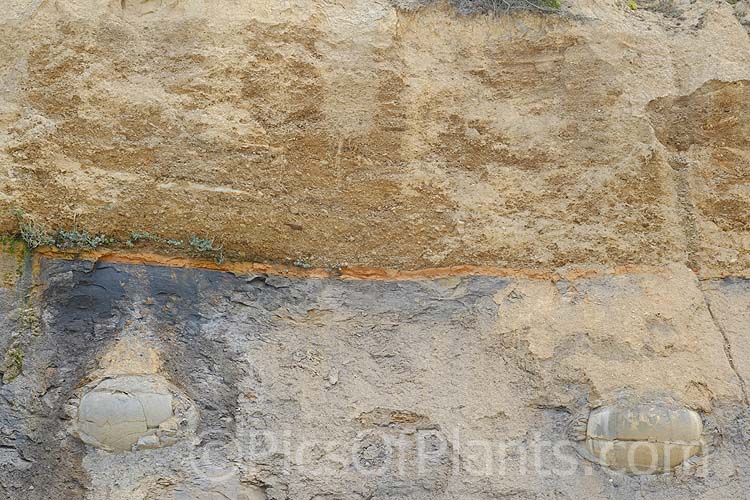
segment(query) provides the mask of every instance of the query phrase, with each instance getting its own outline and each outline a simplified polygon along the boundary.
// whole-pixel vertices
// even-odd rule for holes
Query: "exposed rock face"
[[[714,273],[720,275],[738,269],[737,264],[748,259],[750,216],[750,185],[747,181],[750,177],[750,107],[744,104],[750,102],[750,79],[733,82],[710,81],[688,96],[658,98],[649,104],[648,110],[658,138],[671,154],[670,163],[676,173],[678,196],[682,203],[691,268],[698,269],[706,262],[713,261]]]
[[[71,247],[109,246],[95,254],[29,253],[18,241],[2,239],[0,273],[0,497],[18,499],[153,500],[174,499],[327,500],[628,499],[646,497],[657,500],[745,498],[750,490],[750,49],[748,1],[612,2],[569,0],[558,15],[461,15],[449,5],[480,5],[482,0],[3,0],[0,28],[0,234],[23,233],[28,241],[49,246],[52,230]],[[185,260],[186,255],[228,259],[226,265]]]
[[[746,279],[728,278],[730,279],[705,281],[702,285],[706,295],[708,305],[716,323],[723,333],[725,338],[727,354],[742,380],[746,382],[750,380],[750,355],[750,303],[750,280]],[[747,395],[746,383],[743,387]]]
[[[0,229],[11,233],[18,226],[7,210],[15,205],[49,226],[112,233],[123,242],[135,231],[183,241],[183,248],[192,235],[216,237],[228,256],[304,263],[319,266],[354,264],[406,268],[467,264],[554,268],[568,264],[686,264],[709,277],[750,274],[748,194],[747,82],[750,78],[750,38],[736,15],[746,3],[675,0],[680,17],[591,0],[563,1],[565,16],[461,16],[439,1],[415,10],[422,2],[294,0],[175,0],[171,1],[15,0],[6,6],[0,29],[0,129]],[[688,137],[698,141],[684,152]],[[185,251],[165,244],[164,251]]]
[[[214,271],[123,264],[41,260],[33,281],[25,273],[13,288],[0,288],[4,347],[14,338],[24,355],[23,373],[0,388],[3,456],[0,485],[13,498],[161,499],[165,498],[378,499],[492,498],[505,495],[530,500],[554,491],[557,498],[632,498],[647,486],[657,499],[741,497],[750,487],[749,418],[744,386],[749,360],[743,356],[747,327],[733,312],[744,310],[750,296],[746,280],[699,281],[689,269],[677,266],[638,273],[607,273],[550,280],[518,276],[388,281],[289,278],[269,275],[236,276]],[[188,396],[197,414],[194,426],[168,446],[111,451],[82,443],[74,432],[76,404],[106,394],[107,402],[120,393],[126,404],[97,406],[111,423],[123,418],[134,398],[153,393],[159,402],[151,427],[166,416],[170,394],[175,417],[181,414],[176,401]],[[590,437],[600,440],[649,439],[655,444],[696,445],[695,456],[647,483],[643,476],[613,472],[607,465],[619,465],[620,455],[605,455],[602,466],[578,454],[590,426]],[[33,289],[33,308],[41,320],[37,333],[8,313]],[[585,415],[581,438],[569,439],[569,421],[577,415]],[[635,418],[649,422],[645,428],[630,426]],[[94,434],[101,443],[111,434]],[[117,439],[109,447],[127,448]]]

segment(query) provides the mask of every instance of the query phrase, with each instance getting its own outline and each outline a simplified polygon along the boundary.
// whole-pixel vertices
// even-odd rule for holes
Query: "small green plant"
[[[140,240],[161,241],[161,239],[159,236],[146,232],[132,232],[129,239],[133,241],[131,242],[136,242]]]
[[[15,208],[12,212],[18,221],[20,234],[29,249],[45,246],[55,246],[61,249],[94,249],[107,245],[117,244],[118,240],[103,234],[94,234],[79,230],[74,225],[73,229],[60,229],[55,232],[50,232],[46,225],[36,222],[22,210]],[[193,234],[187,246],[195,252],[211,254],[216,262],[220,264],[224,262],[223,245],[214,245],[215,239],[201,238]],[[150,241],[175,247],[182,248],[186,246],[182,240],[168,239],[149,232],[133,232],[128,240],[124,241],[124,245],[130,248],[134,247],[137,241]]]
[[[13,213],[18,221],[20,230],[20,235],[30,249],[32,249],[42,246],[54,246],[64,249],[94,249],[100,246],[115,243],[114,239],[101,234],[97,235],[92,235],[85,231],[80,231],[75,228],[69,230],[61,229],[55,233],[51,233],[47,226],[36,222],[22,210],[14,208]]]
[[[207,239],[199,238],[195,235],[193,235],[189,243],[190,247],[200,252],[222,251],[224,245],[217,247],[213,247],[215,239]]]
[[[633,0],[628,0],[627,5],[627,7],[634,11],[638,9],[638,4]]]
[[[180,247],[184,246],[182,240],[167,239],[151,233],[147,232],[132,232],[130,238],[126,243],[127,246],[132,247],[134,243],[140,240],[153,241],[153,242],[167,244],[171,246]]]
[[[559,0],[450,0],[450,3],[454,5],[460,13],[464,14],[481,13],[488,13],[497,14],[520,10],[527,10],[545,12],[556,12],[560,10],[561,5]]]
[[[36,222],[21,209],[13,209],[12,212],[18,222],[20,231],[20,235],[30,249],[33,249],[42,246],[47,246],[54,245],[55,241],[53,237],[49,234],[47,227],[43,224]]]
[[[196,251],[201,253],[208,252],[214,254],[214,259],[218,265],[224,261],[223,249],[223,245],[216,247],[214,244],[215,239],[200,238],[193,234],[189,242],[189,246]]]
[[[55,240],[55,245],[60,248],[65,249],[77,248],[80,249],[93,249],[105,245],[109,245],[115,242],[114,239],[101,234],[97,235],[92,235],[85,231],[79,231],[75,229],[68,230],[60,229],[57,233]]]

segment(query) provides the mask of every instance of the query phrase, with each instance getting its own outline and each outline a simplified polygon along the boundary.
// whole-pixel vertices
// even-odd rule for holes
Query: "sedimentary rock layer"
[[[748,372],[746,327],[732,313],[750,299],[750,289],[742,279],[700,281],[684,266],[665,267],[657,273],[606,274],[557,280],[516,277],[450,277],[399,281],[232,274],[210,270],[102,262],[58,260],[39,257],[26,261],[26,270],[0,291],[1,347],[6,354],[5,375],[19,356],[20,368],[0,386],[2,434],[0,486],[4,495],[19,498],[157,499],[210,497],[290,499],[470,499],[509,496],[517,498],[631,498],[645,486],[658,498],[738,498],[750,488],[746,394],[742,383]],[[686,408],[699,415],[706,439],[694,462],[651,480],[615,473],[585,457],[585,443],[570,433],[571,422],[597,408],[624,401],[660,402],[661,408]],[[135,446],[134,451],[109,451],[82,443],[75,427],[82,396],[104,378],[130,395],[139,391],[132,377],[163,380],[173,398],[188,398],[182,410],[195,406],[195,421],[181,424],[168,447]]]
[[[676,2],[677,16],[585,0],[564,1],[561,15],[462,16],[439,1],[415,10],[399,8],[416,2],[371,1],[172,0],[168,1],[15,0],[4,6],[0,41],[0,230],[10,234],[19,228],[9,209],[17,208],[51,229],[72,228],[117,236],[122,246],[134,231],[187,242],[193,234],[221,243],[228,258],[324,266],[359,265],[408,269],[462,265],[554,268],[569,264],[684,264],[709,276],[750,275],[747,124],[750,70],[750,40],[736,13],[748,2]],[[181,252],[185,249],[166,246],[162,251]]]

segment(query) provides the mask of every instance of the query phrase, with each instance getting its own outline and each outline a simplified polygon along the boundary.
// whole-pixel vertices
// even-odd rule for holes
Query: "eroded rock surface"
[[[300,498],[397,500],[471,499],[507,496],[533,500],[554,491],[557,498],[630,499],[643,490],[643,476],[617,473],[582,457],[568,433],[569,420],[583,408],[596,408],[599,401],[617,401],[621,390],[627,390],[633,409],[642,401],[680,401],[668,409],[694,408],[717,428],[718,438],[705,462],[648,477],[655,499],[741,497],[750,487],[750,427],[740,377],[743,324],[730,322],[732,311],[744,308],[743,288],[730,280],[720,280],[723,301],[713,295],[708,310],[701,284],[687,267],[672,267],[645,274],[601,274],[550,281],[517,277],[457,277],[434,280],[379,281],[293,278],[150,266],[40,259],[33,285],[25,273],[13,288],[0,288],[4,345],[9,345],[11,331],[23,339],[24,371],[12,381],[0,386],[3,454],[0,469],[1,494],[25,499],[152,500],[184,495],[266,496],[270,500],[296,500]],[[172,404],[188,396],[200,418],[194,427],[169,446],[117,452],[83,444],[73,432],[78,404],[100,387],[109,394],[137,394],[131,382],[171,381]],[[28,322],[7,314],[33,288],[39,325],[36,335]],[[691,438],[688,424],[679,434],[637,434],[658,439]],[[633,413],[636,417],[670,416],[659,407]],[[622,427],[604,428],[599,437],[625,436]],[[163,390],[151,387],[146,391],[166,400]],[[726,338],[732,343],[733,362],[727,357]],[[725,324],[726,340],[715,321]]]
[[[111,233],[123,243],[136,231],[182,242],[182,246],[163,244],[162,252],[184,252],[192,235],[217,239],[229,258],[297,262],[317,266],[359,265],[412,268],[466,264],[554,268],[568,264],[687,264],[712,276],[750,273],[747,198],[747,81],[750,77],[750,40],[729,2],[676,0],[679,17],[590,0],[562,1],[567,16],[461,16],[441,2],[409,11],[386,1],[173,0],[169,1],[12,0],[0,25],[0,139],[0,231],[18,231],[10,209],[17,206],[48,227]],[[688,187],[675,169],[670,137],[697,138]],[[395,2],[404,8],[425,2]],[[675,113],[664,111],[674,99]]]
[[[164,263],[174,253],[205,256],[215,240],[228,259],[293,263],[300,269],[369,266],[402,270],[467,264],[511,268],[483,276],[377,281],[295,277],[29,257],[5,240],[0,261],[0,497],[18,499],[152,500],[183,499],[309,500],[648,499],[660,500],[745,498],[750,490],[750,313],[750,142],[748,0],[649,2],[563,1],[562,15],[462,16],[444,2],[417,0],[4,0],[0,28],[0,234],[18,233],[18,218],[69,235],[108,233],[122,251],[158,250]],[[684,467],[670,459],[650,476],[615,472],[642,472],[647,460],[634,445],[645,441],[661,452],[673,444],[692,457]],[[586,409],[582,437],[569,440],[569,421]],[[708,448],[698,437],[698,414],[715,439]],[[579,455],[590,426],[589,449],[602,465]],[[376,269],[359,275],[398,276]],[[627,392],[629,404],[611,403]]]
[[[748,233],[750,224],[750,109],[745,103],[750,102],[750,80],[730,81],[709,81],[689,95],[665,97],[653,100],[647,108],[659,140],[667,148],[669,162],[675,171],[677,193],[683,216],[691,268],[703,270],[714,276],[724,276],[731,270],[746,269],[750,264],[750,241]]]
[[[747,385],[750,380],[750,326],[750,279],[729,278],[722,280],[714,280],[704,281],[702,284],[708,303],[718,327],[723,333],[726,343],[726,348],[739,377],[744,381],[746,397],[747,399]]]

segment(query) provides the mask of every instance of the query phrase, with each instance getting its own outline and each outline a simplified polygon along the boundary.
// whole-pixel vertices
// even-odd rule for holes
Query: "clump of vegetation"
[[[456,7],[458,11],[465,14],[476,13],[491,13],[495,14],[521,10],[530,10],[544,12],[555,12],[559,10],[561,5],[559,0],[451,0],[451,3]]]
[[[633,0],[628,0],[627,3],[628,8],[629,8],[632,10],[637,10],[638,8],[638,4]]]
[[[75,227],[69,230],[61,229],[54,233],[49,230],[46,225],[34,221],[33,218],[20,209],[16,209],[12,212],[19,222],[20,235],[30,249],[32,249],[42,246],[54,246],[64,249],[94,249],[103,245],[108,245],[116,242],[114,239],[101,234],[93,235],[85,231],[80,231]]]
[[[31,250],[40,246],[49,246],[55,243],[54,238],[49,234],[48,229],[44,224],[38,223],[26,214],[21,209],[14,209],[12,212],[19,224],[20,236]]]
[[[193,234],[189,243],[190,248],[201,253],[212,253],[217,264],[221,264],[224,260],[223,249],[223,245],[218,246],[214,246],[215,239],[200,238]]]
[[[20,229],[22,238],[31,249],[41,246],[47,246],[54,245],[55,239],[47,234],[47,228],[43,224],[31,223],[26,223],[21,225]]]
[[[206,239],[200,238],[193,234],[189,243],[190,247],[198,251],[202,252],[219,251],[223,249],[223,245],[218,247],[213,247],[215,239]]]
[[[75,229],[67,230],[62,229],[58,231],[55,240],[55,246],[64,249],[78,248],[81,249],[95,249],[98,247],[115,243],[114,239],[101,234],[97,235],[92,235],[85,231],[81,231]]]
[[[71,229],[60,229],[55,232],[50,231],[46,225],[37,222],[30,216],[20,209],[16,209],[12,212],[18,220],[20,235],[25,242],[29,249],[45,246],[53,246],[63,249],[95,249],[99,247],[118,243],[117,239],[101,234],[91,234],[86,231],[79,230],[75,227]],[[223,245],[215,245],[215,238],[203,238],[193,235],[187,245],[192,251],[203,254],[211,254],[218,265],[224,262]],[[149,232],[133,232],[123,244],[132,248],[137,241],[150,241],[175,247],[182,248],[186,246],[182,240],[168,239]]]
[[[141,240],[150,241],[177,247],[182,247],[183,243],[181,240],[167,239],[151,233],[147,232],[132,232],[130,238],[126,243],[127,246],[132,247],[134,243]]]
[[[449,3],[455,7],[459,13],[467,15],[470,14],[500,14],[512,11],[526,10],[544,12],[556,12],[560,10],[561,5],[559,0],[449,0]],[[391,0],[396,7],[406,10],[412,11],[429,4],[433,3],[437,0]]]
[[[676,18],[680,17],[683,13],[682,9],[680,9],[674,0],[654,0],[656,1],[643,2],[641,5],[644,9],[664,15],[665,17]]]

